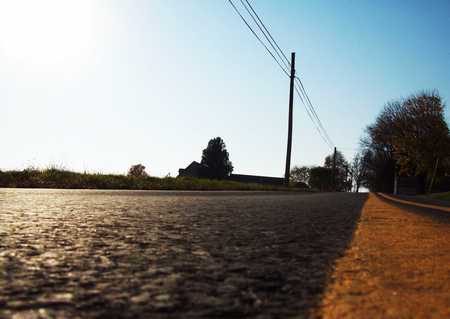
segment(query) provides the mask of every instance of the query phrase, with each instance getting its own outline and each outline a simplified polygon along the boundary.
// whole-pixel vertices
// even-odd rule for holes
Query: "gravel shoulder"
[[[450,212],[450,202],[433,198],[429,196],[415,196],[399,195],[395,196],[390,194],[388,199],[390,199],[395,202],[397,200],[409,202],[407,204],[414,206],[418,206],[427,207],[428,205],[428,208],[440,210]]]
[[[326,318],[450,318],[450,216],[447,212],[430,210],[425,208],[407,206],[384,200],[371,193],[363,209],[361,219],[350,247],[342,258],[338,260],[331,282],[325,293],[317,315]]]

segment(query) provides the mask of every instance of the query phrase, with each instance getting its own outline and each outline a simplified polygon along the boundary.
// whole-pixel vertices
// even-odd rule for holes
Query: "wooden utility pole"
[[[335,192],[337,187],[336,182],[336,151],[337,153],[336,147],[334,147],[333,162],[333,187]]]
[[[285,179],[285,183],[286,187],[289,184],[290,170],[291,155],[292,139],[292,133],[293,111],[293,100],[294,94],[295,72],[295,52],[291,52],[291,61],[290,84],[289,107],[288,130],[287,152],[286,156]]]

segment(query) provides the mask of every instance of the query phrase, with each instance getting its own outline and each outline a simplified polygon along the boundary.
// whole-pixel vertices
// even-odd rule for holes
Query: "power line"
[[[289,69],[290,67],[290,62],[286,63],[286,62],[283,55],[280,55],[279,51],[277,50],[278,44],[277,47],[276,47],[269,38],[268,34],[272,40],[273,39],[270,35],[270,34],[267,30],[267,29],[259,18],[259,17],[253,9],[253,8],[247,0],[244,1],[248,4],[248,6],[245,4],[243,0],[239,0],[244,8],[245,8],[247,12],[251,17],[255,24],[256,24],[263,35],[277,55],[281,60],[286,68]],[[251,12],[249,8],[249,6],[251,8]],[[275,44],[277,43],[273,40]],[[255,17],[256,15],[257,19]],[[283,51],[282,54],[284,54]]]
[[[304,103],[305,108],[307,108],[311,113],[311,119],[316,128],[319,132],[322,138],[329,147],[332,148],[334,147],[334,144],[327,133],[320,121],[316,116],[314,108],[307,103]],[[300,91],[302,95],[303,93],[304,99],[305,100],[309,99],[305,96],[305,94],[300,87]]]
[[[307,101],[310,106],[311,110],[312,110],[315,117],[318,121],[319,124],[324,132],[325,134],[326,132],[326,131],[321,122],[310,99],[302,82],[300,79],[301,78],[296,77],[297,82],[300,84],[301,89],[305,96]],[[326,134],[328,139],[331,141],[331,140],[328,135],[329,134]]]
[[[290,76],[270,50],[253,29],[242,15],[235,5],[231,0],[228,0],[228,1],[242,20],[250,30],[253,34],[264,47],[266,50],[272,57],[281,69],[288,77]]]
[[[266,39],[270,44],[277,54],[281,59],[280,52],[290,67],[290,62],[286,55],[273,37],[270,32],[249,1],[245,0],[251,10],[256,17],[258,21],[256,21],[253,15],[249,11],[247,6],[243,2],[243,0],[239,0],[243,5],[251,16],[253,20],[258,26],[261,31],[264,35]],[[311,101],[300,79],[296,77],[296,80],[300,83],[301,91],[302,91],[309,108],[312,114],[323,133],[321,136],[325,135],[324,136],[327,141],[327,145],[334,144],[331,139],[329,135],[323,125],[316,111],[314,106]],[[305,102],[299,93],[300,99],[305,106]],[[286,65],[285,61],[282,62]],[[311,120],[313,120],[311,117],[310,115]]]
[[[294,87],[297,94],[305,108],[310,119],[321,137],[328,146],[332,149],[334,144],[322,123],[308,95],[300,78],[295,77],[296,82]],[[240,0],[241,4],[245,9],[270,45],[284,65],[288,68],[290,67],[290,62],[283,50],[280,47],[251,4],[248,0]],[[252,33],[271,56],[284,73],[288,76],[290,76],[286,70],[268,47],[247,21],[232,1],[228,0],[228,1]]]
[[[312,122],[315,128],[324,142],[325,142],[325,144],[332,149],[333,147],[332,143],[326,138],[319,127],[314,119],[312,114],[310,113],[312,112],[308,106],[308,104],[303,101],[307,98],[302,98],[302,94],[298,88],[297,84],[295,87],[295,89],[297,94],[301,101],[304,106],[308,116]]]
[[[283,51],[272,36],[270,32],[268,30],[265,25],[262,21],[259,16],[254,9],[248,0],[245,0],[251,9],[252,11],[256,16],[259,22],[260,22],[264,29],[275,44],[278,49],[281,53],[289,66],[290,68],[290,62],[289,60]]]
[[[314,116],[317,120],[318,123],[325,135],[328,141],[333,145],[334,145],[330,137],[322,123],[308,95],[305,88],[304,87],[302,82],[297,76],[296,78],[297,80],[300,85],[300,87],[304,94],[305,98],[307,101],[312,111]]]

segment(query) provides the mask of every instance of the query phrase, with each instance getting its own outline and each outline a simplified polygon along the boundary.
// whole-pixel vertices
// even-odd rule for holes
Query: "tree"
[[[295,184],[299,183],[303,183],[308,184],[310,176],[310,173],[311,167],[305,166],[295,166],[291,169],[290,174],[290,181]]]
[[[202,155],[201,164],[208,166],[208,177],[215,179],[222,179],[228,176],[232,173],[233,169],[233,165],[229,159],[229,154],[227,150],[224,142],[221,137],[216,137],[208,142],[207,148],[203,149]]]
[[[332,179],[332,170],[331,168],[321,167],[314,167],[310,169],[310,171],[309,186],[320,191],[329,191],[333,190]]]
[[[338,149],[336,152],[336,168],[343,169],[346,167],[344,166],[348,166],[348,163],[345,158],[343,154]],[[324,163],[324,167],[329,168],[333,168],[334,154],[334,153],[327,156],[326,157]]]
[[[131,166],[128,172],[128,176],[139,177],[147,177],[148,175],[146,171],[145,170],[145,166],[141,164],[137,164]]]
[[[428,94],[422,94],[413,96],[404,101],[402,109],[398,110],[395,115],[396,125],[394,144],[394,149],[397,155],[400,172],[411,172],[418,177],[419,182],[418,187],[419,193],[424,193],[426,184],[432,180],[433,172],[436,170],[438,162],[450,155],[450,143],[449,130],[443,114],[444,108],[440,97],[436,93]]]
[[[366,152],[367,168],[370,177],[367,181],[371,190],[382,191],[392,191],[394,175],[418,176],[418,192],[423,194],[427,181],[430,182],[435,171],[439,171],[436,165],[450,156],[450,136],[448,126],[444,118],[444,105],[440,96],[436,92],[413,95],[406,99],[387,103],[374,124],[369,126],[366,130],[367,135],[363,141]]]
[[[346,160],[344,156],[340,151],[336,151],[336,162],[335,173],[332,171],[334,164],[333,166],[334,160],[334,153],[327,156],[324,162],[324,167],[330,169],[334,174],[331,174],[330,178],[330,182],[332,186],[331,189],[338,191],[348,191],[350,187],[351,181],[348,180],[349,164]]]
[[[353,189],[356,193],[358,193],[363,181],[365,177],[365,171],[366,173],[363,157],[365,155],[360,152],[358,152],[354,157],[350,167],[350,172],[352,181]]]
[[[396,164],[390,153],[378,148],[369,148],[364,151],[364,155],[362,159],[365,171],[364,172],[364,177],[361,184],[372,191],[393,192],[394,184],[394,177],[396,169]]]

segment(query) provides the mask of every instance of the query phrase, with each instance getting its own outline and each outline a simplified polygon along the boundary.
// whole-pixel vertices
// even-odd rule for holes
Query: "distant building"
[[[261,184],[276,185],[280,185],[280,186],[284,184],[284,178],[275,177],[259,176],[250,175],[238,174],[231,174],[230,176],[225,179],[229,180],[244,183],[254,183]]]
[[[178,177],[192,177],[199,178],[207,176],[208,166],[194,161],[184,169],[180,168]]]
[[[284,178],[275,177],[259,176],[239,174],[232,174],[224,179],[226,180],[233,181],[244,183],[253,183],[271,185],[284,185]],[[185,168],[180,168],[178,177],[187,177],[202,178],[206,178],[211,175],[208,174],[209,166],[194,161]]]

